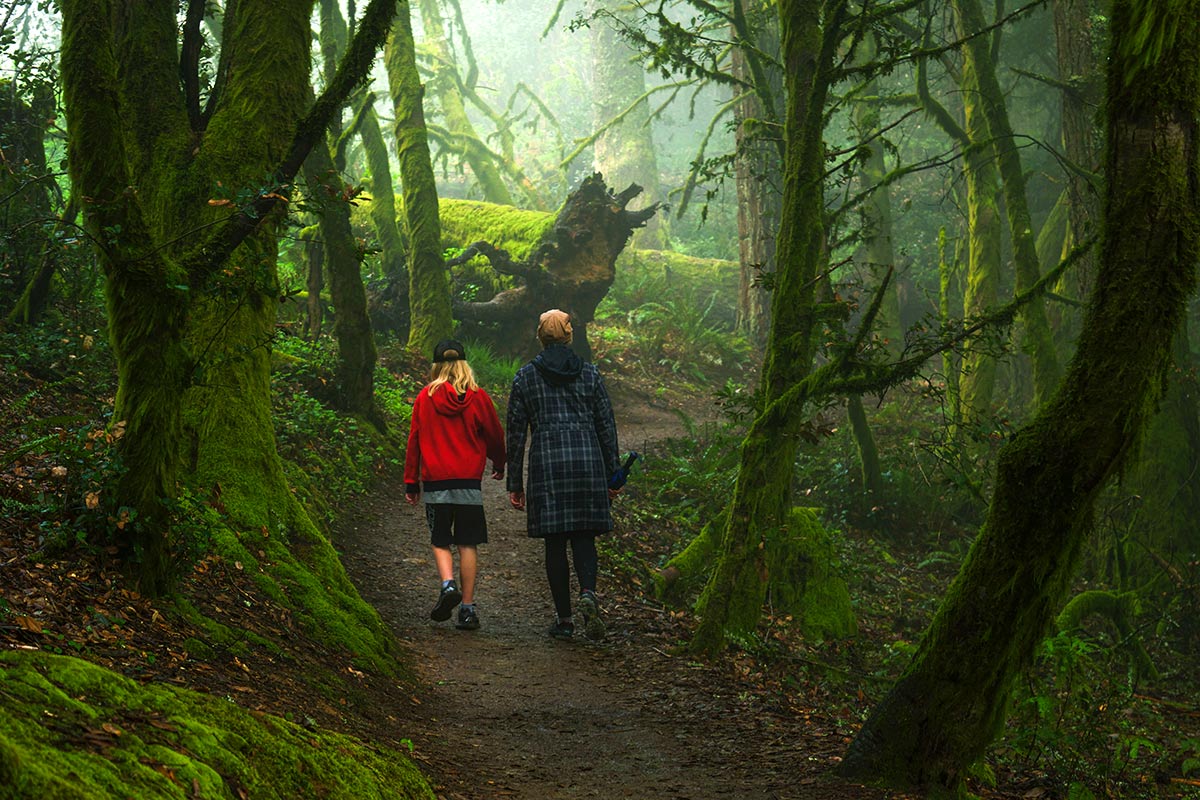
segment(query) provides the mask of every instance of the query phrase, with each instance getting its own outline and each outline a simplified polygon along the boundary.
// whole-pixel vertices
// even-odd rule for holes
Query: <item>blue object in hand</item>
[[[610,489],[619,489],[624,486],[629,476],[632,467],[635,461],[639,458],[639,454],[635,451],[630,451],[627,456],[625,461],[610,478],[608,485]]]

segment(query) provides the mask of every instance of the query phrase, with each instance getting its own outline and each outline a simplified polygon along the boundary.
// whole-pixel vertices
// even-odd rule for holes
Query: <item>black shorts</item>
[[[460,546],[473,546],[487,542],[487,529],[483,505],[474,505],[435,503],[426,503],[426,514],[431,536],[431,544],[435,547],[447,548],[452,544]]]

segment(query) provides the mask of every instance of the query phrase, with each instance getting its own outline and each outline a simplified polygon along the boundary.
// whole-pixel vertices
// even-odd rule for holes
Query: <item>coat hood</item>
[[[434,391],[430,392],[430,397],[437,413],[443,416],[459,416],[471,405],[473,390],[469,390],[464,394],[460,396],[448,382],[437,386]]]
[[[565,385],[577,379],[583,370],[583,360],[572,350],[564,344],[549,344],[533,359],[532,363],[541,375],[552,385]]]

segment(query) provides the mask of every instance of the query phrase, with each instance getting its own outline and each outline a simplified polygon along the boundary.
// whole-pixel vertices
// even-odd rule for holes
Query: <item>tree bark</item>
[[[737,194],[740,277],[737,306],[737,325],[757,348],[765,347],[770,325],[771,293],[761,285],[761,278],[775,272],[775,245],[780,213],[781,189],[774,180],[781,171],[781,150],[770,139],[779,133],[770,126],[779,124],[780,109],[764,107],[764,98],[782,97],[783,78],[778,67],[768,62],[759,72],[769,85],[758,89],[735,87],[742,95],[735,112],[735,181]],[[779,57],[778,15],[773,4],[754,0],[734,0],[733,13],[741,18],[741,25],[756,38],[731,48],[731,69],[733,77],[753,87],[757,80],[747,49],[753,47],[769,57]],[[735,24],[732,35],[741,36]]]
[[[1099,212],[1099,194],[1097,185],[1079,172],[1098,173],[1101,148],[1094,117],[1103,95],[1103,66],[1097,60],[1089,0],[1055,0],[1053,7],[1056,54],[1059,80],[1069,88],[1062,89],[1062,140],[1064,156],[1075,168],[1065,170],[1069,225],[1064,250],[1092,236],[1098,228]],[[1059,290],[1074,298],[1083,298],[1089,294],[1095,271],[1095,254],[1089,252],[1067,276]],[[1078,331],[1080,314],[1063,312],[1058,339],[1073,342]]]
[[[1200,257],[1200,174],[1196,130],[1200,101],[1200,76],[1194,56],[1200,45],[1200,1],[1119,0],[1114,5],[1108,77],[1105,236],[1095,288],[1087,309],[1079,345],[1062,384],[1037,414],[1000,452],[994,492],[985,524],[906,672],[866,721],[841,767],[843,775],[948,795],[957,790],[966,769],[980,757],[1002,726],[1014,677],[1027,665],[1068,593],[1081,550],[1093,524],[1096,497],[1131,454],[1161,393]]]
[[[424,88],[417,68],[409,1],[401,0],[397,20],[385,50],[385,59],[395,114],[395,136],[402,188],[402,202],[409,246],[410,300],[410,326],[408,346],[423,354],[431,354],[435,343],[450,334],[453,326],[450,290],[442,257],[436,183],[431,161],[423,107]]]

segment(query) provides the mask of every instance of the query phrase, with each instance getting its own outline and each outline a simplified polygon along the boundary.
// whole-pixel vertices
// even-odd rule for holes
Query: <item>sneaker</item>
[[[459,609],[458,618],[456,624],[456,628],[463,630],[477,630],[480,626],[478,616],[473,606],[462,605]]]
[[[589,639],[596,640],[602,640],[606,633],[606,626],[600,615],[597,599],[592,591],[584,591],[577,604],[578,610],[583,620],[584,632]]]
[[[452,609],[460,603],[462,597],[461,593],[455,584],[452,582],[442,588],[437,601],[430,613],[430,618],[436,621],[445,621],[449,619],[451,615]]]
[[[574,637],[574,626],[572,621],[556,621],[554,625],[548,630],[548,634],[553,638],[563,640],[568,640]]]

